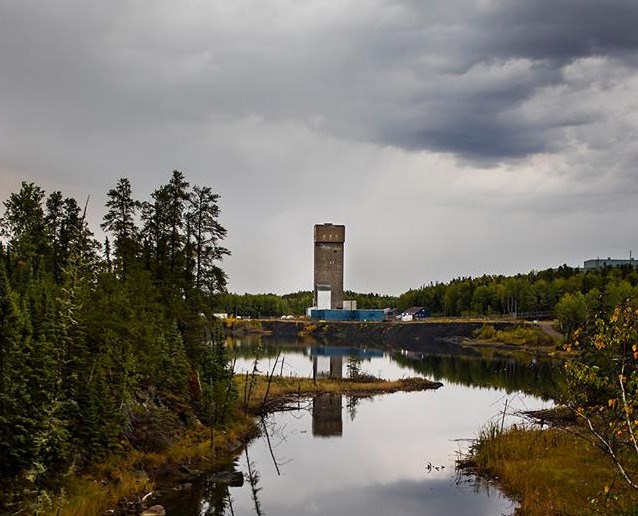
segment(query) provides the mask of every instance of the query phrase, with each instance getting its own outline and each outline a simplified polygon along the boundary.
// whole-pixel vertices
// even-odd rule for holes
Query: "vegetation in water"
[[[269,375],[249,375],[243,376],[237,375],[235,379],[239,393],[246,391],[246,383],[251,383],[250,394],[241,402],[246,405],[248,413],[260,414],[293,400],[314,395],[332,393],[367,395],[398,392],[420,391],[440,388],[442,383],[418,377],[401,379],[392,381],[369,377],[364,379],[338,378],[327,378],[317,379]]]

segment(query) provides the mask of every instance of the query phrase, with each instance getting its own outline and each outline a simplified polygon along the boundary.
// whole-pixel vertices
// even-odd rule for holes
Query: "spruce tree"
[[[109,190],[107,194],[108,198],[106,205],[107,211],[103,218],[102,229],[113,234],[114,252],[119,268],[124,276],[137,257],[139,246],[139,230],[136,224],[135,219],[141,203],[133,198],[129,178],[121,178],[114,189]]]

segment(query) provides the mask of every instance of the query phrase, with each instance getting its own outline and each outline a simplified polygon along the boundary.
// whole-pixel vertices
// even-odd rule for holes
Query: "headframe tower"
[[[345,235],[345,226],[328,223],[314,225],[314,306],[323,309],[343,309],[344,249]]]

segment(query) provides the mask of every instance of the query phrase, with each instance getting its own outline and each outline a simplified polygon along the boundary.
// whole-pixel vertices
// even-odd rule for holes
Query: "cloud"
[[[60,120],[76,131],[99,126],[116,131],[141,119],[158,123],[203,123],[212,116],[230,118],[255,114],[276,121],[291,119],[321,121],[322,128],[340,137],[410,149],[445,151],[471,161],[496,162],[548,151],[558,152],[553,134],[582,122],[580,112],[572,119],[563,118],[558,126],[515,116],[519,108],[547,88],[565,85],[565,69],[578,60],[594,56],[609,56],[618,61],[634,57],[638,39],[631,25],[638,12],[633,2],[611,1],[603,5],[594,0],[457,2],[447,8],[434,9],[427,3],[352,0],[343,3],[273,2],[257,7],[249,4],[157,2],[151,10],[140,3],[119,1],[111,10],[104,2],[89,6],[68,0],[48,9],[30,2],[3,6],[2,57],[9,69],[2,82],[6,101],[2,106],[14,124],[27,114]]]
[[[638,134],[636,3],[632,0],[453,0],[445,3],[405,0],[283,1],[155,1],[152,5],[138,0],[95,1],[59,0],[55,4],[25,0],[0,3],[0,167],[3,192],[16,188],[23,177],[83,198],[90,193],[93,217],[98,224],[104,194],[122,175],[130,176],[139,197],[146,198],[175,168],[184,170],[191,183],[209,184],[222,195],[222,216],[229,231],[231,289],[255,291],[310,289],[311,229],[314,223],[330,220],[348,224],[347,287],[394,292],[433,279],[444,279],[460,274],[523,270],[617,252],[632,246],[630,220],[636,217]]]

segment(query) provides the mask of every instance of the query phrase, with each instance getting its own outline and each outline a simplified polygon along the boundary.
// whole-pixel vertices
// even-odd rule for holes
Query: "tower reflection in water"
[[[316,437],[327,437],[342,436],[343,432],[342,405],[344,397],[340,394],[331,393],[317,396],[312,401],[312,435]],[[344,350],[336,348],[331,348],[320,346],[314,346],[311,351],[313,366],[313,379],[322,378],[343,378],[343,364]]]
[[[323,346],[311,346],[311,353],[313,368],[313,379],[324,378],[332,378],[339,379],[343,378],[343,371],[344,359],[354,358],[358,360],[369,360],[374,357],[383,357],[383,351],[371,349],[349,347]],[[343,394],[330,393],[318,396],[313,399],[312,410],[312,434],[316,437],[334,437],[343,435]],[[355,399],[349,408],[352,418],[356,409]]]
[[[324,394],[314,398],[312,410],[312,434],[316,437],[327,437],[342,436],[343,432],[342,407],[343,399],[343,395],[339,394]]]

